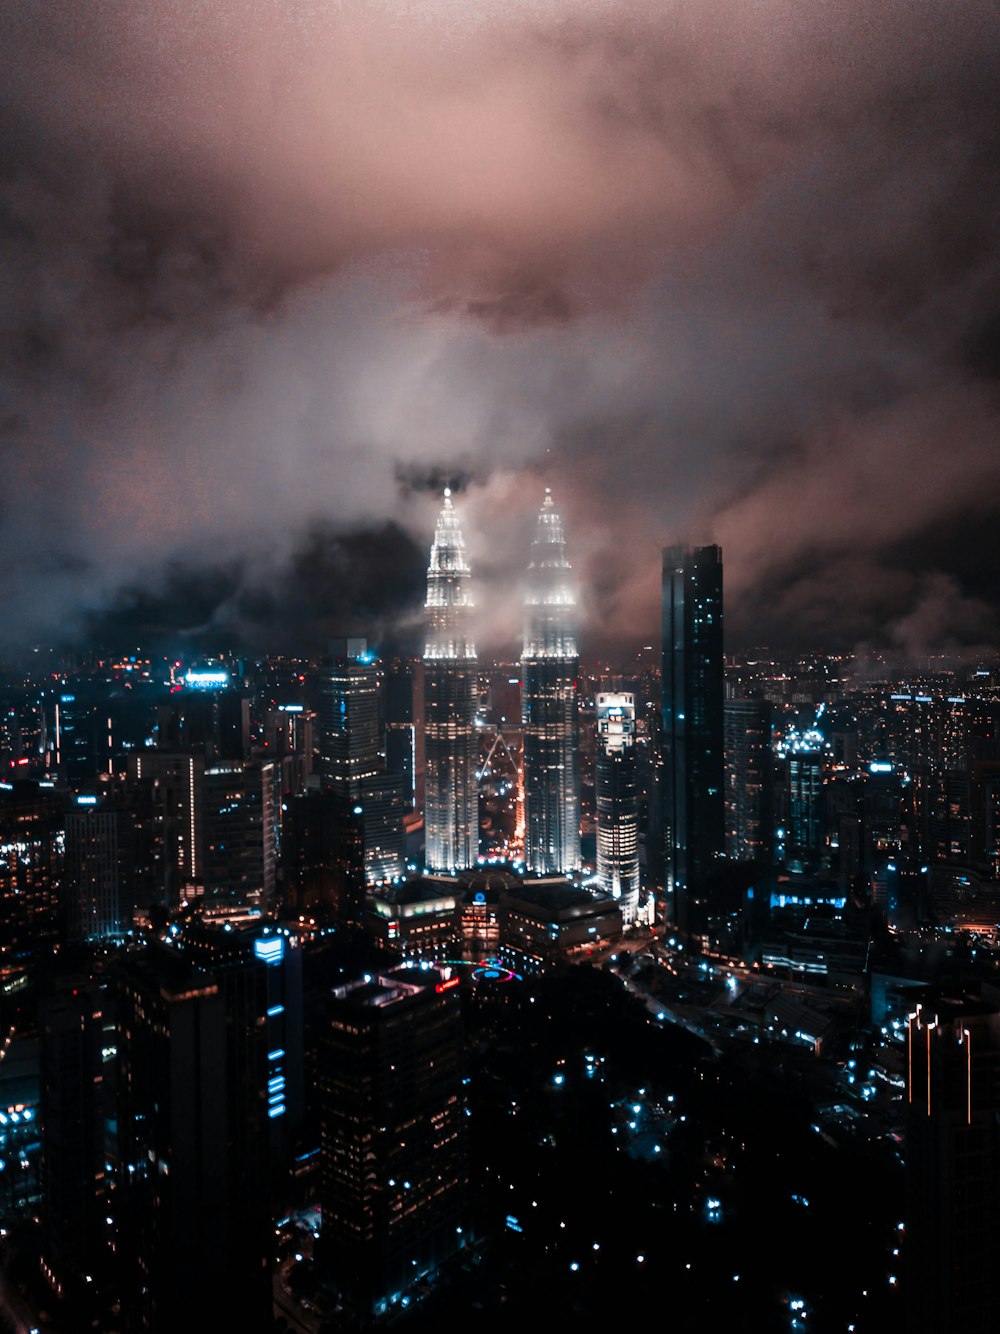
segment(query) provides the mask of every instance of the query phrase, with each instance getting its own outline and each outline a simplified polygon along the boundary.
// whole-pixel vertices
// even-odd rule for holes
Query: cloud
[[[712,0],[621,5],[544,0],[495,8],[441,0],[423,6],[148,3],[86,7],[58,0],[44,8],[12,3],[0,17],[10,76],[3,94],[7,137],[0,173],[1,358],[0,645],[91,633],[162,595],[182,629],[208,625],[267,640],[266,605],[279,609],[284,643],[288,589],[340,541],[360,553],[342,576],[365,583],[358,595],[300,607],[310,625],[366,613],[385,625],[414,611],[441,480],[458,483],[480,590],[484,645],[513,646],[519,631],[516,584],[544,473],[564,508],[592,644],[655,633],[659,547],[678,538],[724,544],[731,635],[846,644],[871,634],[915,644],[936,632],[958,642],[986,634],[994,601],[956,537],[971,520],[989,543],[998,510],[996,360],[1000,123],[993,73],[1000,43],[991,6],[966,0],[953,5]]]

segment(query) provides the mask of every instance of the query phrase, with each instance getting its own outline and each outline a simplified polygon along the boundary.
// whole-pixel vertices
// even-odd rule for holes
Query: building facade
[[[664,856],[667,899],[680,929],[700,936],[711,928],[711,881],[725,846],[724,747],[723,567],[721,548],[715,545],[695,548],[675,546],[663,551],[662,715]]]
[[[427,582],[424,664],[425,862],[429,872],[451,874],[474,866],[478,852],[478,807],[475,720],[478,697],[477,659],[470,620],[472,610],[471,573],[466,556],[464,539],[449,492],[446,488],[431,551]]]
[[[382,743],[380,662],[362,638],[334,641],[322,675],[320,710],[321,763],[324,787],[347,800],[360,820],[364,850],[365,878],[368,884],[384,883],[402,875],[404,868],[403,814],[407,808],[405,795],[406,781],[402,775],[388,772]]]
[[[568,874],[580,868],[580,787],[577,685],[579,665],[575,623],[576,603],[561,517],[556,510],[550,491],[546,489],[531,550],[524,613],[524,643],[521,657],[525,844],[525,863],[529,872],[541,875]]]
[[[738,699],[724,701],[725,749],[725,844],[727,857],[734,861],[768,865],[773,857],[773,762],[771,738],[772,704],[767,700]]]
[[[997,1314],[993,1264],[1000,1238],[1000,992],[983,986],[982,995],[926,995],[909,1018],[907,1038],[906,1205],[906,1330],[918,1334],[948,1334],[954,1330],[983,1334],[996,1328]]]
[[[399,967],[337,987],[332,994],[320,1059],[322,1252],[344,1301],[362,1315],[379,1314],[402,1298],[406,1291],[471,1240],[465,1106],[461,1067],[462,1025],[457,989],[459,978],[448,970]]]
[[[597,874],[601,888],[619,902],[625,927],[632,925],[637,916],[639,888],[638,822],[639,802],[635,741],[635,699],[631,693],[598,693],[596,700],[597,734],[596,781],[596,814]]]

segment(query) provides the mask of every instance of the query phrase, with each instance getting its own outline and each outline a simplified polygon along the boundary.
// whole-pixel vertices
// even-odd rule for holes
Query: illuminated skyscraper
[[[478,798],[476,774],[476,740],[474,726],[478,695],[476,650],[471,635],[471,576],[459,521],[452,504],[450,489],[446,489],[430,555],[427,584],[424,665],[425,761],[425,863],[430,871],[448,874],[473,867],[478,853]]]
[[[710,901],[710,882],[724,849],[724,681],[722,552],[718,546],[691,548],[676,546],[663,551],[663,694],[663,810],[667,896],[681,929],[699,935],[711,930],[714,908]]]
[[[635,742],[635,697],[628,693],[598,694],[596,702],[597,722],[596,802],[597,824],[597,874],[602,889],[619,901],[624,925],[629,927],[635,920],[638,906],[639,884],[638,839],[638,793]]]
[[[522,713],[524,744],[525,861],[529,871],[538,874],[566,874],[580,867],[579,739],[576,700],[578,668],[578,654],[575,627],[575,597],[570,564],[566,558],[562,519],[555,509],[550,490],[546,489],[531,550],[525,608],[522,666]]]
[[[337,986],[328,1003],[328,1020],[321,1033],[317,1078],[321,1121],[321,1250],[342,1299],[361,1316],[378,1315],[471,1240],[465,1097],[462,1076],[463,1027],[456,978],[450,970],[399,967]]]
[[[380,883],[402,875],[404,865],[403,812],[405,808],[403,781],[387,771],[381,748],[380,707],[380,663],[363,638],[333,641],[321,683],[320,730],[324,787],[349,801],[361,820],[367,883]]]
[[[329,656],[324,664],[320,690],[319,729],[324,785],[358,801],[362,781],[381,771],[379,748],[379,699],[378,664],[375,654],[369,651],[365,638],[334,640]]]

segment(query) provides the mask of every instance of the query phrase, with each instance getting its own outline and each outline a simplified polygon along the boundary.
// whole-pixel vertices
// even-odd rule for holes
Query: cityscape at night
[[[140,0],[98,7],[14,0],[0,16],[5,51],[0,460],[0,1334],[327,1334],[664,1322],[680,1334],[741,1328],[764,1334],[994,1334],[1000,1325],[991,1273],[1000,1242],[1000,83],[1000,25],[987,2],[632,0],[307,4]]]

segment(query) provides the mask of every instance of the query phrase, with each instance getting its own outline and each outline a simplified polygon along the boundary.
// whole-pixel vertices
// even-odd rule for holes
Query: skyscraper
[[[453,507],[450,489],[446,489],[431,551],[427,582],[424,665],[425,787],[425,862],[429,871],[449,874],[474,866],[478,851],[478,798],[476,776],[476,740],[474,726],[478,695],[477,661],[470,620],[473,605],[470,590],[471,575],[459,521]]]
[[[631,693],[600,693],[596,701],[597,724],[596,800],[597,816],[597,874],[602,889],[619,901],[624,926],[631,926],[636,918],[639,891],[637,758],[635,748],[635,701]]]
[[[465,1103],[461,1069],[462,1025],[456,978],[446,970],[401,967],[341,985],[333,991],[322,1039],[318,1078],[322,1123],[321,1160],[322,1249],[343,1298],[361,1314],[381,1313],[427,1273],[463,1247],[470,1238]]]
[[[739,699],[726,701],[724,707],[726,782],[726,852],[730,860],[768,865],[773,851],[773,766],[771,742],[772,705],[768,700]]]
[[[203,879],[205,897],[233,904],[267,906],[274,897],[276,878],[276,853],[274,785],[273,765],[268,761],[223,762],[205,770],[203,777],[203,811],[202,824],[204,840]]]
[[[108,1257],[104,1123],[110,1109],[104,1104],[108,1093],[102,1056],[104,1002],[97,986],[79,986],[45,998],[39,1008],[39,1026],[43,1201],[47,1260],[60,1280],[92,1270]]]
[[[115,1202],[123,1326],[129,1333],[186,1328],[260,1330],[271,1327],[270,1251],[274,1243],[266,1208],[247,1208],[245,1185],[262,1181],[256,1165],[233,1158],[241,1146],[231,1143],[231,1126],[241,1122],[251,1130],[262,1113],[263,1091],[239,1084],[245,1102],[233,1109],[229,1026],[224,985],[209,973],[195,968],[173,950],[161,946],[122,961],[116,972],[118,1071],[117,1123],[119,1167]],[[266,1041],[263,1027],[255,1026],[256,1042]],[[266,1188],[261,1182],[260,1199],[266,1202]],[[191,1293],[199,1294],[193,1313]]]
[[[62,800],[32,781],[0,782],[0,980],[10,991],[15,979],[23,978],[32,961],[48,957],[59,936],[59,904],[65,876],[65,819]]]
[[[319,715],[321,755],[324,785],[342,793],[354,800],[359,798],[361,780],[380,772],[379,693],[377,660],[362,637],[333,641],[321,678]]]
[[[575,630],[575,599],[562,522],[547,488],[531,549],[525,605],[522,669],[522,719],[524,734],[525,863],[529,871],[538,874],[566,874],[580,867],[580,817],[579,740],[577,710],[578,651]]]
[[[129,925],[131,904],[123,903],[124,860],[120,843],[126,830],[126,816],[110,808],[102,809],[90,804],[91,797],[66,815],[66,867],[64,905],[67,939],[74,942],[107,938],[122,934]]]
[[[915,1334],[986,1333],[998,1327],[993,1265],[1000,1240],[1000,993],[985,985],[979,994],[925,994],[908,1021],[907,1045],[905,1286],[907,1331]]]
[[[663,553],[662,709],[663,713],[663,807],[666,891],[680,929],[702,935],[711,927],[710,880],[724,849],[724,721],[723,594],[721,549],[715,545],[696,548],[672,546]]]
[[[367,883],[381,883],[401,875],[404,868],[404,783],[398,775],[386,772],[380,721],[380,663],[363,638],[333,641],[321,684],[320,729],[324,786],[349,802],[361,820]]]

